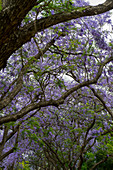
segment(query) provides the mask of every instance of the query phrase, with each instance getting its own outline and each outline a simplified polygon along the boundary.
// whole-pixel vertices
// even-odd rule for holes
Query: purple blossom
[[[86,157],[89,153],[93,153],[95,162],[98,150],[108,150],[109,145],[112,140],[112,135],[108,134],[112,132],[112,118],[111,116],[113,104],[113,100],[112,88],[113,90],[112,61],[111,54],[112,50],[109,46],[106,40],[111,32],[102,31],[102,26],[106,23],[112,24],[109,18],[109,12],[98,16],[86,17],[79,19],[73,20],[55,25],[47,29],[42,28],[41,32],[37,34],[28,43],[24,44],[21,50],[17,50],[10,58],[8,61],[7,69],[3,72],[0,73],[0,102],[1,111],[0,116],[6,120],[6,115],[11,121],[0,126],[0,141],[4,146],[0,154],[6,153],[15,146],[14,152],[10,154],[3,160],[2,165],[6,168],[14,163],[14,169],[20,166],[23,168],[22,162],[26,163],[26,161],[30,162],[34,167],[35,163],[40,168],[49,166],[53,168],[51,162],[53,162],[54,168],[61,169],[64,165],[69,169],[73,169],[72,165],[76,168],[80,159],[80,154],[83,150],[83,157],[84,161],[88,159]],[[40,18],[48,13],[48,10],[42,2],[40,7],[36,8],[37,11],[42,10]],[[76,7],[87,6],[86,2],[79,0],[71,4]],[[50,10],[52,16],[57,12],[54,10]],[[62,32],[66,32],[66,36],[62,36]],[[33,19],[28,17],[29,23]],[[18,132],[19,134],[18,139],[16,138]],[[60,0],[56,6],[60,4],[61,8]],[[32,12],[33,17],[36,12]],[[54,43],[51,42],[54,37]],[[5,143],[1,141],[4,139]]]

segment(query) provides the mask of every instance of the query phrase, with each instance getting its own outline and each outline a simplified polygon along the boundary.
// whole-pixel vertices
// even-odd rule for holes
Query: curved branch
[[[16,81],[16,85],[15,86],[8,96],[5,97],[7,98],[1,99],[0,104],[0,110],[1,110],[7,106],[14,98],[19,92],[21,90],[23,83],[23,76],[26,71],[30,66],[30,65],[36,61],[36,60],[40,59],[40,58],[49,48],[53,43],[54,45],[55,39],[58,39],[59,37],[56,38],[55,36],[51,41],[46,44],[45,48],[40,51],[39,52],[39,53],[34,56],[32,60],[32,62],[31,60],[29,65],[29,61],[27,62],[21,70],[21,71]],[[62,34],[61,36],[63,36]]]
[[[108,107],[107,106],[105,102],[102,98],[94,89],[95,88],[89,87],[92,91],[95,96],[97,97],[104,107],[108,112],[112,118],[113,120],[113,114],[112,110]]]
[[[9,94],[8,96],[0,101],[0,110],[1,110],[7,106],[14,98],[19,92],[21,90],[23,83],[23,74],[20,74],[18,78],[17,79],[16,84],[14,88]]]
[[[17,148],[18,144],[19,130],[19,128],[17,134],[14,145],[11,149],[0,156],[0,161],[1,161],[5,158],[10,154],[13,153],[16,148]]]
[[[11,121],[15,121],[21,118],[29,112],[42,107],[50,106],[54,106],[58,107],[59,105],[63,104],[66,98],[71,94],[81,88],[86,86],[90,86],[89,85],[97,83],[97,82],[101,75],[103,70],[103,67],[108,63],[113,60],[113,57],[112,57],[105,59],[105,61],[103,63],[102,62],[98,70],[97,75],[93,79],[83,82],[68,90],[58,99],[56,100],[51,99],[48,101],[41,101],[38,103],[34,102],[36,103],[31,103],[25,107],[20,110],[20,111],[15,114],[10,115],[2,117],[1,117],[0,121],[0,125],[5,124],[3,123],[7,123]]]
[[[36,26],[37,29],[34,28],[34,21],[24,26],[19,28],[20,23],[25,16],[28,12],[34,5],[36,1],[37,0],[29,0],[24,0],[24,4],[22,0],[18,0],[18,2],[16,6],[9,9],[9,11],[7,10],[3,11],[3,15],[1,12],[0,15],[0,23],[1,27],[0,32],[0,47],[1,45],[0,54],[0,69],[4,68],[6,66],[6,62],[7,60],[10,56],[13,53],[24,44],[30,40],[36,33],[49,27],[57,24],[60,23],[86,16],[90,16],[100,14],[108,11],[112,9],[113,9],[113,1],[111,0],[106,0],[106,2],[102,4],[95,6],[94,6],[81,7],[81,9],[73,10],[70,12],[66,12],[66,11],[52,15],[51,16],[39,19],[35,22]],[[4,20],[6,21],[4,25]],[[38,2],[40,3],[41,0]]]

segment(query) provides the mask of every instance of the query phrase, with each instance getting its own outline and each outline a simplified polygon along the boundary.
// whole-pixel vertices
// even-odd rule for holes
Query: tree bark
[[[40,18],[42,19],[37,19],[36,23],[37,31],[34,27],[34,21],[31,22],[23,27],[19,26],[26,15],[36,4],[36,2],[38,0],[15,0],[15,3],[14,3],[6,8],[3,9],[0,13],[0,61],[0,70],[6,67],[7,61],[10,56],[18,49],[24,44],[28,42],[36,33],[49,27],[57,24],[60,23],[86,16],[91,16],[100,14],[108,11],[112,9],[113,9],[113,1],[111,0],[106,0],[106,2],[102,4],[100,4],[96,6],[89,6],[81,8],[81,10],[74,10],[70,12],[66,12],[66,11],[52,15],[48,17]],[[37,3],[39,3],[43,1],[44,0],[39,0]]]

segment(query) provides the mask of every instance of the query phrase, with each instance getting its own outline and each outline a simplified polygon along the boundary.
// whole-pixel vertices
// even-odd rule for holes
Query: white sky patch
[[[86,0],[86,2],[89,2],[91,6],[95,6],[103,3],[107,0]],[[112,28],[111,25],[107,24],[105,24],[103,28],[103,30],[108,30],[112,32]],[[113,23],[113,18],[112,20],[113,16],[113,10],[111,10],[112,14],[111,15],[112,25]],[[108,42],[110,38],[111,40],[113,37],[113,35],[109,35]]]
[[[92,6],[95,5],[93,6],[104,3],[106,0],[88,0],[91,6],[92,4]]]

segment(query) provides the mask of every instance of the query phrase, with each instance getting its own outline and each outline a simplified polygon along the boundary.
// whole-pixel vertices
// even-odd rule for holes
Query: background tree
[[[0,137],[0,154],[1,168],[12,169],[23,166],[38,168],[58,169],[71,169],[87,167],[90,155],[96,156],[92,160],[90,168],[94,169],[98,165],[106,161],[112,157],[112,133],[113,129],[112,125],[113,113],[113,95],[112,91],[113,85],[113,74],[112,64],[113,60],[112,51],[112,38],[107,41],[112,32],[103,29],[104,24],[108,24],[112,27],[110,16],[110,12],[105,13],[94,17],[86,17],[79,19],[82,16],[101,13],[100,9],[108,10],[109,4],[112,5],[112,1],[107,1],[102,5],[95,7],[89,7],[87,3],[78,1],[74,3],[68,3],[68,1],[61,3],[63,1],[39,1],[36,5],[27,15],[24,20],[20,17],[20,24],[18,28],[15,18],[13,30],[9,30],[8,34],[15,36],[12,43],[8,43],[13,39],[7,38],[3,40],[8,42],[7,47],[10,52],[8,55],[3,55],[7,58],[11,55],[7,63],[7,67],[1,70],[0,92],[0,106],[1,114],[0,125],[1,130]],[[103,151],[106,149],[105,155],[99,159],[96,155],[98,150],[103,147]],[[13,6],[9,6],[1,11],[1,13],[11,9],[13,14]],[[91,9],[97,9],[97,13],[91,13]],[[21,6],[17,14],[22,15]],[[31,39],[31,41],[23,45],[23,44]],[[71,20],[63,23],[60,22]],[[20,33],[17,37],[17,32]],[[8,52],[7,49],[3,52]],[[19,0],[17,4],[21,2]],[[74,17],[76,20],[72,20]],[[4,31],[4,35],[7,35]],[[11,47],[13,50],[11,53]],[[12,54],[16,50],[16,52]]]

